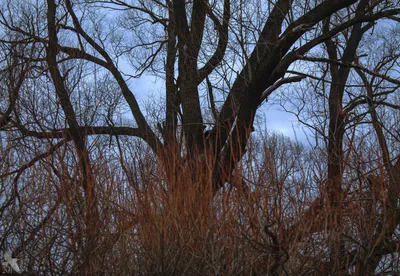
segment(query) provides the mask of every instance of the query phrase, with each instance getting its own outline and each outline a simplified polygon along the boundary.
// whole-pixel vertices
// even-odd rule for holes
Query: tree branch
[[[276,82],[263,92],[260,98],[261,101],[266,100],[269,95],[281,86],[288,83],[292,83],[299,82],[307,77],[305,76],[293,76],[295,77],[290,77],[284,78]]]

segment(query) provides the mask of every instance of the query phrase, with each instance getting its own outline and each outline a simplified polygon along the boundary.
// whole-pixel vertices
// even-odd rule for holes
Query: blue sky
[[[273,103],[264,103],[259,109],[257,115],[264,124],[265,124],[268,131],[281,133],[293,139],[296,139],[306,145],[310,142],[307,139],[306,134],[311,132],[304,126],[300,124],[295,116],[283,110],[283,108],[277,103]],[[159,79],[157,81],[155,77],[144,75],[141,77],[136,79],[132,79],[129,81],[129,85],[134,93],[143,111],[144,111],[145,103],[157,99],[153,99],[150,97],[159,95],[163,98],[165,97],[163,87],[163,80]]]

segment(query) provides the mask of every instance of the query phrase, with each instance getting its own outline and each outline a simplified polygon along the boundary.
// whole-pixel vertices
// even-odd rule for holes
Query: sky
[[[265,123],[267,131],[280,133],[293,139],[303,143],[306,146],[310,144],[310,139],[307,139],[307,133],[309,137],[312,133],[304,126],[299,123],[296,116],[285,111],[283,109],[278,103],[265,103],[258,109],[257,115],[263,123]],[[165,97],[162,85],[163,80],[156,81],[154,77],[146,75],[139,78],[130,80],[129,85],[136,97],[143,111],[146,102],[152,101],[151,96],[157,95],[161,93],[160,97]]]

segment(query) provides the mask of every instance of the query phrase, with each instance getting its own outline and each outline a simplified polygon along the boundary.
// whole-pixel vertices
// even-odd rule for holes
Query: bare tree
[[[0,224],[0,247],[27,259],[25,268],[31,272],[61,274],[143,273],[152,274],[245,274],[332,273],[340,275],[351,273],[381,273],[382,258],[397,251],[396,229],[399,223],[397,210],[399,173],[398,134],[395,130],[398,107],[397,52],[395,41],[382,43],[383,55],[375,58],[368,50],[366,39],[380,41],[376,30],[396,29],[400,10],[398,1],[349,0],[311,1],[211,0],[152,0],[18,1],[6,0],[0,9],[1,85],[3,98],[0,103],[1,178],[0,216],[5,223]],[[312,156],[304,148],[279,136],[266,137],[254,131],[257,111],[279,89],[297,105],[312,110],[322,107],[312,119],[321,121],[323,126],[302,121],[315,130],[326,146]],[[151,76],[163,81],[163,106],[158,110],[144,109],[136,98],[140,93],[131,81],[142,76]],[[313,94],[312,100],[324,100],[324,105],[314,106],[301,97],[294,99],[294,89],[301,91],[306,80]],[[369,222],[357,220],[356,205],[366,197],[365,187],[370,187],[373,204],[368,200],[358,206],[361,211],[370,210]],[[379,151],[368,156],[362,152],[374,149],[355,135],[367,130],[371,144],[379,147]],[[132,263],[132,270],[117,268],[117,261]],[[307,71],[306,65],[322,73],[317,76]],[[236,235],[242,237],[235,246],[229,247]],[[360,227],[365,224],[370,227],[368,235]],[[300,120],[307,113],[298,113]],[[383,112],[389,110],[388,120]]]

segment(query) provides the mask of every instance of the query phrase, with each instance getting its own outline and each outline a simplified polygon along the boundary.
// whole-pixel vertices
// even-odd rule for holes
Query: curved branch
[[[157,153],[158,149],[162,148],[162,144],[151,129],[146,120],[140,108],[135,96],[129,88],[123,77],[118,69],[117,69],[108,53],[85,32],[81,26],[79,21],[72,7],[70,0],[65,1],[68,12],[72,15],[71,16],[77,33],[83,37],[92,47],[104,57],[107,63],[107,67],[114,77],[119,85],[122,93],[139,127],[143,132],[146,137],[146,141],[150,146],[153,150],[153,151]]]
[[[261,101],[265,100],[271,93],[283,85],[288,83],[292,83],[299,82],[307,77],[305,76],[296,76],[292,77],[284,78],[276,82],[271,86],[263,92],[260,98]]]
[[[381,78],[387,81],[397,85],[400,85],[400,80],[396,79],[393,78],[374,71],[367,68],[358,64],[351,63],[347,62],[342,62],[342,61],[324,58],[320,58],[310,57],[299,55],[297,58],[300,60],[310,61],[317,62],[325,62],[334,63],[344,67],[351,68],[353,68],[357,70],[360,70],[370,75]]]
[[[223,58],[224,57],[228,42],[228,35],[230,15],[230,0],[224,0],[224,10],[223,21],[222,25],[210,9],[209,12],[209,16],[212,20],[216,26],[219,35],[217,49],[209,60],[199,71],[199,78],[198,83],[200,83],[213,71],[215,67],[219,65]]]
[[[372,15],[366,15],[357,17],[349,20],[345,22],[323,34],[300,47],[287,54],[276,68],[270,79],[271,80],[275,80],[280,78],[293,62],[297,60],[299,56],[302,56],[314,47],[328,40],[339,33],[348,28],[359,23],[366,22],[373,22],[379,19],[386,18],[395,15],[400,14],[400,9],[392,9],[386,11],[378,12]]]

